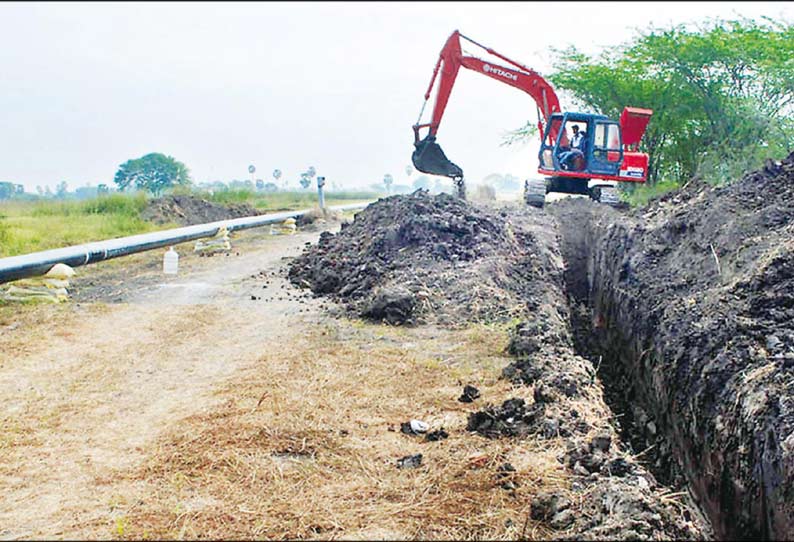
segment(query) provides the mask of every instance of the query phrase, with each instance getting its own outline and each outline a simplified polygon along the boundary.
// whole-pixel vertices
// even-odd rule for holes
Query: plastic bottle
[[[178,270],[178,261],[179,257],[177,252],[174,251],[173,247],[170,247],[168,251],[164,254],[163,261],[163,273],[168,274],[177,274]]]

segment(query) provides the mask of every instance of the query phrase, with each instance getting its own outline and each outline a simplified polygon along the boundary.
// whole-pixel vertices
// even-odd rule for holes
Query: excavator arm
[[[441,52],[433,72],[419,119],[413,127],[415,139],[412,160],[417,170],[431,174],[452,177],[462,187],[463,172],[459,167],[447,159],[440,147],[435,141],[445,109],[460,68],[464,67],[516,88],[525,92],[533,98],[537,106],[539,131],[543,133],[543,127],[550,115],[560,111],[559,100],[552,86],[536,72],[461,34],[456,30],[450,35]],[[494,64],[472,56],[465,56],[462,51],[461,38],[483,49],[490,54],[508,63],[510,67]],[[423,124],[418,123],[440,73],[440,77],[431,122]],[[420,135],[420,130],[425,128],[429,129],[423,139]],[[550,135],[554,140],[558,136],[555,133]]]

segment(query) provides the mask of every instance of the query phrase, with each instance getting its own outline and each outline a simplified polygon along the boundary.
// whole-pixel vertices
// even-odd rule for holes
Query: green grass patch
[[[143,220],[140,215],[147,205],[148,197],[142,193],[127,194],[116,193],[85,200],[71,200],[5,201],[0,203],[0,257],[6,257],[160,230],[172,228],[178,225],[159,225]],[[250,204],[262,212],[306,209],[316,207],[318,203],[316,191],[262,193],[249,190],[230,190],[211,193],[181,189],[179,193],[199,197],[221,205]],[[326,192],[326,204],[330,206],[376,200],[381,194],[363,191]]]
[[[141,193],[129,194],[121,194],[117,193],[84,200],[45,200],[33,202],[16,204],[18,208],[28,213],[32,216],[79,216],[99,214],[112,215],[122,215],[132,217],[138,217],[145,207],[148,200],[145,194]]]
[[[637,186],[631,193],[627,194],[626,198],[629,204],[633,207],[642,206],[646,204],[651,200],[679,188],[679,184],[674,181],[661,181],[652,185],[644,184]]]
[[[159,226],[141,219],[140,215],[147,201],[143,194],[113,194],[82,201],[58,201],[6,202],[0,205],[0,257],[5,257],[125,236],[163,229]]]

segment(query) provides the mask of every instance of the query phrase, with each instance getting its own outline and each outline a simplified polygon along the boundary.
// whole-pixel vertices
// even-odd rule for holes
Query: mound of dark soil
[[[160,224],[175,223],[185,226],[200,224],[235,218],[239,218],[263,214],[251,205],[243,204],[222,205],[210,202],[204,199],[192,196],[174,195],[169,195],[159,198],[150,200],[142,213],[142,219]]]
[[[673,480],[680,467],[712,521],[717,535],[722,538],[792,539],[794,533],[794,339],[794,153],[780,163],[769,162],[766,167],[732,184],[716,187],[693,181],[681,191],[671,193],[622,218],[580,200],[554,205],[569,251],[580,252],[589,246],[589,264],[580,267],[568,284],[577,285],[593,312],[585,334],[592,350],[603,354],[602,378],[620,382],[628,416],[647,444],[657,447],[657,471]],[[588,214],[592,217],[576,226],[573,218]]]
[[[296,285],[310,288],[317,294],[328,294],[345,303],[352,312],[369,319],[394,323],[413,323],[437,317],[443,323],[508,318],[526,309],[527,292],[533,288],[532,275],[542,274],[551,254],[539,246],[527,226],[530,216],[482,209],[447,194],[432,195],[421,190],[409,195],[398,195],[378,200],[356,215],[352,223],[344,226],[338,234],[322,233],[318,244],[310,247],[291,264],[289,278]],[[543,219],[539,214],[533,220]]]

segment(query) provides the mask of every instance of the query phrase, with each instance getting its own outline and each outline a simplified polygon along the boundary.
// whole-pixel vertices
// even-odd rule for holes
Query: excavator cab
[[[554,192],[587,195],[599,202],[617,206],[620,201],[617,190],[617,182],[645,182],[648,170],[648,154],[638,151],[638,145],[652,114],[651,110],[639,108],[625,107],[619,123],[603,115],[583,113],[555,113],[550,115],[543,131],[538,157],[539,163],[538,172],[546,178],[527,180],[525,184],[525,201],[532,206],[543,207],[546,193]],[[572,135],[575,125],[583,137],[574,142]]]
[[[560,113],[551,115],[544,130],[539,151],[539,169],[543,174],[558,175],[570,178],[589,178],[599,176],[617,176],[623,159],[623,149],[620,124],[607,118],[606,116],[582,113]],[[581,143],[572,145],[573,134],[578,129],[581,139]]]

